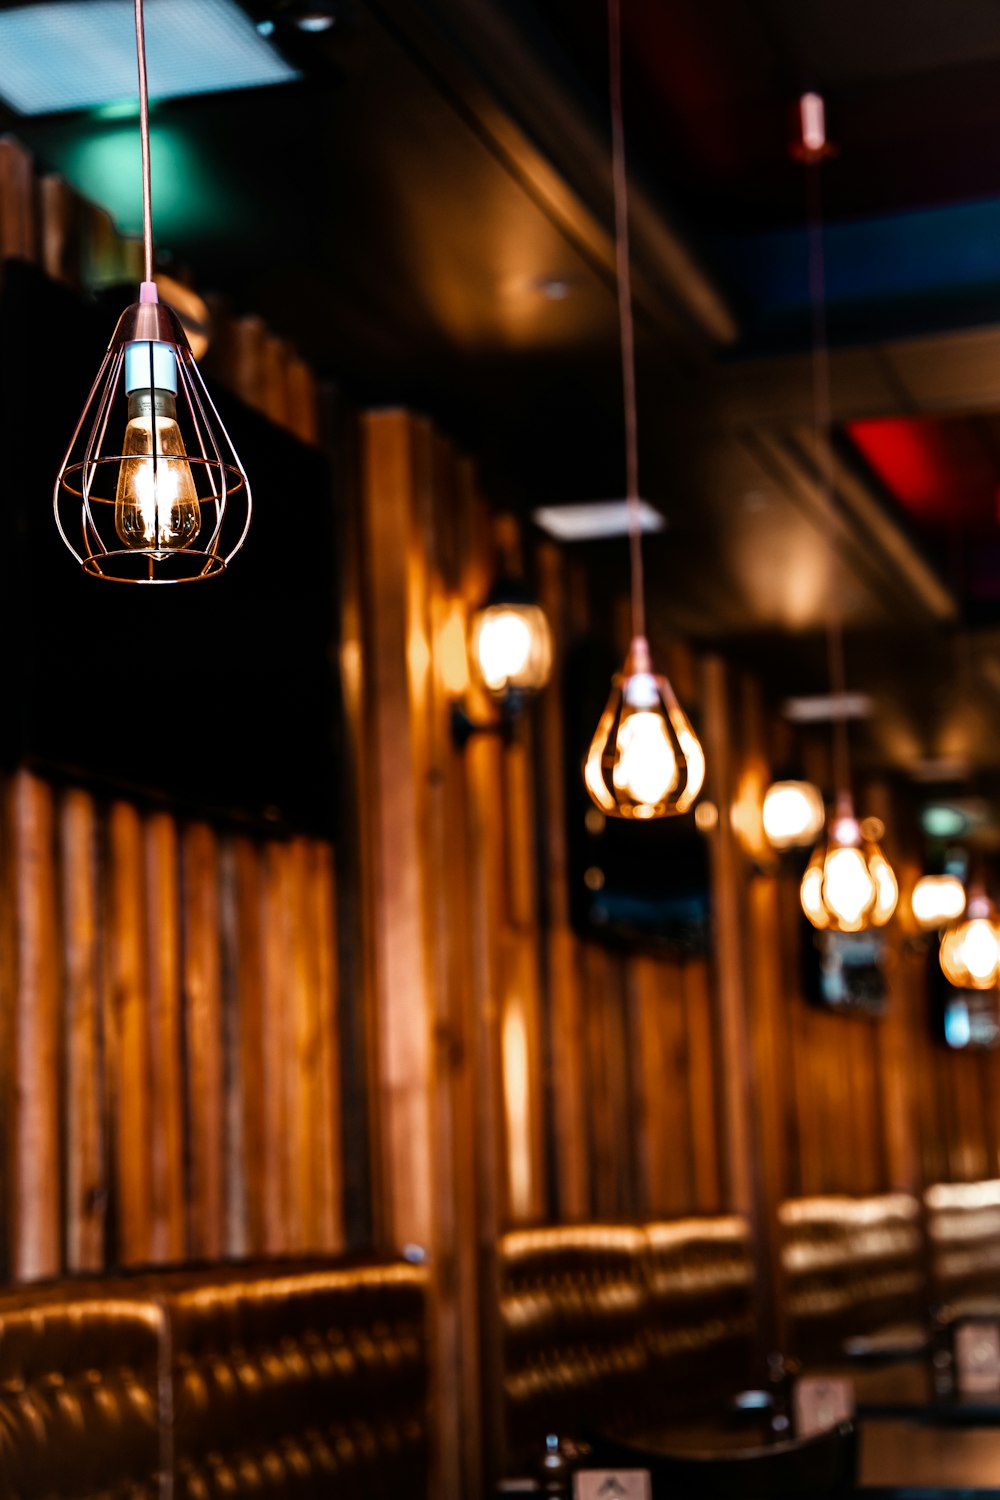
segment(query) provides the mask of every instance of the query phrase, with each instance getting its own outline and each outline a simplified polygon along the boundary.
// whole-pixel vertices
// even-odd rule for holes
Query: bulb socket
[[[177,359],[174,348],[169,344],[142,340],[127,344],[125,350],[124,368],[126,394],[131,395],[135,391],[155,389],[176,395],[178,386]]]

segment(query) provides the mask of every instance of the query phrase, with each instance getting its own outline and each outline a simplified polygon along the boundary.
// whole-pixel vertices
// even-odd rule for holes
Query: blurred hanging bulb
[[[527,622],[512,611],[504,611],[485,621],[480,632],[478,647],[479,662],[484,682],[488,689],[495,690],[523,671],[531,650],[531,633]]]
[[[552,636],[544,611],[531,598],[523,582],[507,577],[498,581],[484,606],[475,612],[471,624],[469,652],[472,666],[482,686],[495,698],[503,699],[512,694],[535,694],[548,682],[552,666]]]
[[[128,345],[125,352],[125,378],[128,401],[128,414],[115,500],[115,529],[124,546],[150,551],[157,558],[192,544],[201,530],[201,511],[190,464],[177,422],[176,401],[177,375],[175,354],[166,344],[139,342]]]
[[[772,784],[765,794],[762,811],[762,820],[765,834],[772,847],[782,849],[811,844],[822,830],[825,819],[825,810],[822,796],[818,788],[810,783],[801,781],[780,781]]]
[[[1000,976],[1000,929],[993,904],[981,888],[970,891],[964,918],[948,925],[943,934],[940,951],[940,965],[948,981],[959,988],[988,989],[996,985]]]
[[[614,678],[611,695],[591,743],[584,769],[584,780],[593,801],[606,814],[643,821],[690,809],[702,787],[706,770],[703,750],[667,679],[653,673],[647,641],[638,635],[633,641],[622,673]]]
[[[826,840],[816,847],[800,886],[800,900],[804,913],[814,926],[844,932],[859,932],[871,925],[883,926],[894,912],[898,894],[896,878],[878,844],[865,837],[848,797],[842,794]]]

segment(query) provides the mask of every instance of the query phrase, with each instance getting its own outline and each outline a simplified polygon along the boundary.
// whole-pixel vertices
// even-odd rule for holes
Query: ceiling
[[[829,542],[834,542],[853,684],[875,693],[880,713],[857,737],[869,761],[912,772],[954,751],[958,722],[971,766],[1000,772],[1000,662],[993,655],[1000,624],[1000,555],[996,527],[1000,461],[1000,64],[1000,7],[992,0],[809,0],[623,0],[643,490],[670,522],[647,546],[653,624],[733,652],[762,674],[774,693],[822,684]],[[293,85],[161,102],[153,110],[154,194],[159,244],[206,289],[224,288],[238,311],[259,311],[357,403],[405,402],[427,411],[479,460],[489,492],[526,512],[536,503],[620,495],[623,473],[606,95],[606,24],[603,0],[335,0],[330,30],[306,35],[294,25],[297,0],[256,0],[243,8],[275,26],[275,40],[304,77]],[[804,87],[821,88],[838,154],[822,168],[838,507],[832,521],[816,476],[809,353],[811,336],[804,170],[788,157],[791,108]],[[0,114],[0,123],[138,229],[138,178],[134,122],[73,113],[26,120]],[[591,554],[594,574],[622,568],[626,550],[603,547]],[[930,666],[943,684],[928,702]]]

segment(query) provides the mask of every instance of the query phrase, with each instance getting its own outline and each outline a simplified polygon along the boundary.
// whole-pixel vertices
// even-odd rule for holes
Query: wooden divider
[[[2,844],[2,887],[14,896],[11,931],[0,925],[0,1036],[11,1042],[0,1071],[1,1108],[8,1124],[2,1250],[15,1281],[73,1270],[255,1253],[335,1250],[343,1244],[343,1224],[333,858],[330,846],[308,839],[262,841],[117,800],[105,804],[79,788],[59,789],[23,770],[8,781]]]

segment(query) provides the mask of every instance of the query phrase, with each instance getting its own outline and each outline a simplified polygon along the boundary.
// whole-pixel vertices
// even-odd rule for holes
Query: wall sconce
[[[796,780],[774,782],[768,789],[763,800],[762,817],[764,831],[770,845],[778,850],[811,845],[822,831],[825,821],[825,807],[821,791],[812,783]]]
[[[546,616],[521,580],[505,576],[497,582],[484,604],[473,614],[469,631],[468,649],[471,672],[477,684],[498,706],[500,716],[497,720],[474,721],[461,701],[452,707],[452,729],[455,743],[463,746],[471,736],[479,732],[500,733],[508,738],[525,704],[547,684],[552,670],[552,636]]]
[[[962,880],[953,874],[926,875],[917,880],[911,895],[911,909],[914,919],[920,928],[926,932],[937,930],[961,917],[966,906],[966,892]]]

